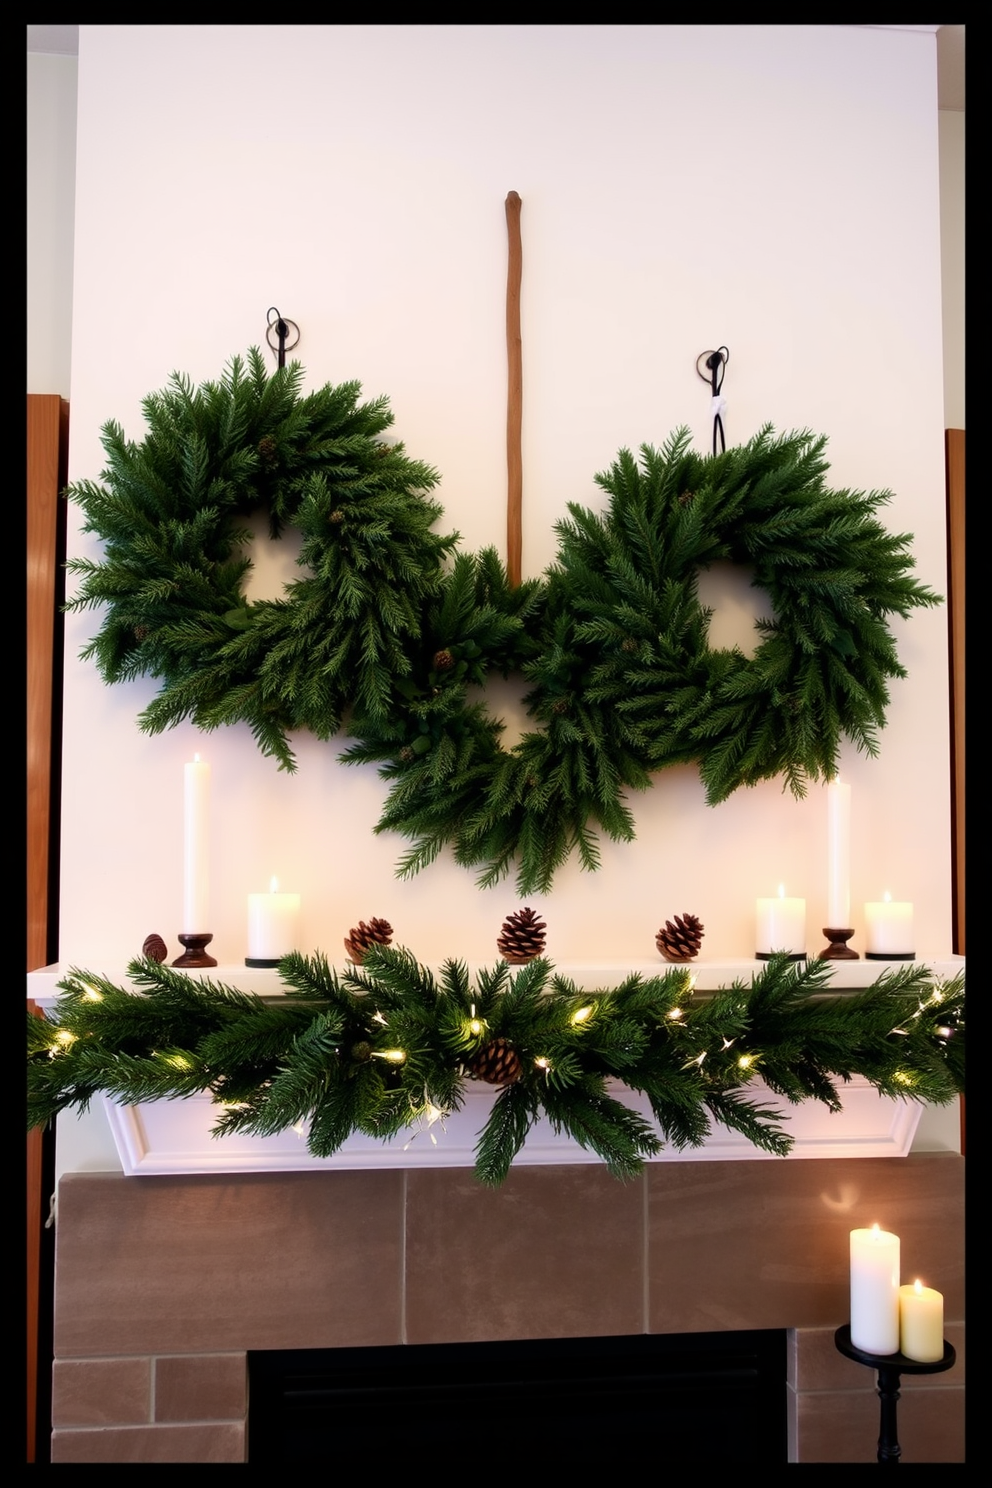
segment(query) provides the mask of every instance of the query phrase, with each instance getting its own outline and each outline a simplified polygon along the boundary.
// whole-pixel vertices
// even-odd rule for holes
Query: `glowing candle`
[[[850,928],[850,786],[832,778],[827,784],[827,817],[828,869],[826,926],[835,929]]]
[[[276,966],[281,959],[290,952],[297,949],[300,894],[279,892],[277,878],[271,878],[269,893],[253,893],[248,895],[248,951],[246,966]]]
[[[866,937],[866,957],[873,959],[892,959],[911,960],[915,956],[913,918],[913,904],[909,902],[895,902],[887,892],[883,900],[865,903]]]
[[[854,1346],[868,1352],[885,1355],[898,1352],[900,1344],[900,1298],[899,1293],[900,1241],[896,1235],[884,1231],[876,1224],[870,1229],[854,1229],[850,1234],[851,1339]]]
[[[943,1325],[943,1295],[935,1290],[924,1286],[917,1280],[914,1284],[899,1287],[900,1350],[905,1356],[918,1362],[937,1362],[943,1358],[944,1350]]]
[[[208,834],[210,767],[195,754],[193,762],[184,764],[184,858],[182,934],[201,934],[209,931],[209,838]]]
[[[784,885],[779,885],[778,898],[761,898],[757,900],[756,959],[767,959],[773,953],[784,952],[795,957],[805,956],[806,940],[806,903],[804,899],[785,896]]]

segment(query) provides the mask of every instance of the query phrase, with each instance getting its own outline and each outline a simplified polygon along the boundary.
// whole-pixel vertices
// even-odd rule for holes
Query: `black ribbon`
[[[271,349],[277,352],[278,368],[284,367],[286,350],[292,349],[298,344],[300,337],[299,327],[295,322],[284,319],[276,307],[271,307],[267,313],[267,321],[266,340]],[[290,326],[296,331],[295,340],[291,341],[287,348],[287,340]],[[274,344],[271,337],[274,330],[278,339],[278,344]],[[276,317],[274,322],[272,316]]]
[[[726,450],[725,434],[719,405],[716,400],[720,399],[726,364],[729,360],[729,350],[725,345],[711,351],[704,351],[696,360],[697,375],[710,384],[714,402],[713,455],[717,454],[717,440],[719,435],[721,453]],[[700,366],[701,361],[705,364],[705,372]]]

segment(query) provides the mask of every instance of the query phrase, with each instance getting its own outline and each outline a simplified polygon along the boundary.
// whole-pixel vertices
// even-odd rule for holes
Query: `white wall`
[[[946,428],[966,428],[965,373],[965,117],[964,112],[942,110],[938,117],[941,216],[940,221],[943,347],[944,359],[944,415]]]
[[[269,304],[301,323],[309,387],[359,377],[369,395],[389,394],[408,452],[439,467],[446,523],[471,547],[504,541],[504,195],[515,188],[524,200],[525,571],[536,574],[553,555],[553,525],[569,500],[599,504],[593,478],[625,444],[658,443],[684,422],[708,448],[708,392],[693,370],[699,351],[729,344],[727,438],[740,443],[765,422],[828,432],[835,485],[892,488],[886,523],[914,534],[919,578],[945,588],[938,147],[933,35],[855,27],[81,27],[72,381],[72,477],[95,477],[103,464],[98,427],[111,416],[141,439],[140,398],[179,368],[200,381],[262,336]],[[501,919],[519,903],[511,883],[481,893],[467,872],[444,860],[407,885],[392,875],[403,841],[371,835],[385,791],[374,770],[339,767],[333,747],[298,738],[299,774],[290,778],[259,757],[246,729],[203,737],[188,727],[148,740],[133,721],[155,690],[150,680],[110,689],[74,657],[94,627],[88,615],[69,619],[66,650],[61,957],[91,966],[132,956],[152,929],[175,945],[181,886],[181,765],[197,749],[214,764],[214,948],[223,963],[245,955],[245,896],[275,873],[304,896],[304,949],[340,956],[342,935],[359,919],[381,914],[421,958],[493,956]],[[555,958],[650,956],[656,927],[675,911],[701,915],[709,956],[750,955],[755,897],[781,881],[808,899],[810,926],[824,923],[825,820],[819,792],[798,804],[773,781],[709,810],[694,769],[667,771],[635,804],[637,842],[605,846],[598,876],[566,868],[542,908]],[[886,889],[916,902],[919,955],[946,954],[951,940],[945,612],[937,609],[894,624],[909,680],[895,683],[879,760],[846,751],[841,771],[854,787],[852,915],[863,941],[861,904]],[[70,552],[97,553],[95,543],[72,530]]]
[[[77,58],[31,53],[27,55],[27,322],[29,330],[27,346],[27,392],[69,395],[72,287]]]

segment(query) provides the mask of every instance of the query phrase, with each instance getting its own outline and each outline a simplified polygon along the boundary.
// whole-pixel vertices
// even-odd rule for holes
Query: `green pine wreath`
[[[889,534],[874,515],[891,493],[832,490],[826,485],[825,437],[802,431],[777,437],[768,426],[746,444],[712,457],[695,454],[683,429],[660,449],[625,450],[597,481],[609,498],[602,513],[574,504],[558,526],[558,558],[544,576],[512,589],[496,552],[457,553],[457,537],[434,534],[436,472],[381,440],[392,419],[385,399],[361,406],[356,382],[301,397],[298,363],[268,376],[257,349],[232,360],[222,380],[196,389],[181,375],[142,404],[150,432],[140,446],[127,442],[116,423],[104,426],[105,483],[80,482],[68,490],[106,545],[103,561],[73,560],[82,585],[68,608],[105,604],[102,628],[86,649],[109,683],[147,673],[163,683],[138,723],[154,733],[187,718],[203,729],[244,720],[265,753],[294,768],[287,733],[304,728],[325,739],[345,728],[354,741],[342,760],[377,763],[390,788],[376,831],[396,831],[413,840],[397,871],[415,874],[447,848],[487,886],[516,868],[519,893],[545,892],[573,851],[587,870],[598,867],[597,830],[620,842],[635,836],[627,796],[669,765],[697,763],[710,805],[776,775],[799,797],[810,781],[835,775],[843,737],[874,756],[893,678],[904,677],[887,617],[941,601],[911,575],[910,534]],[[697,575],[719,560],[748,565],[773,606],[755,654],[710,646]],[[302,575],[278,601],[246,602],[243,517],[265,510],[275,533],[287,522],[303,531]],[[492,672],[523,673],[533,728],[510,750],[480,692]]]

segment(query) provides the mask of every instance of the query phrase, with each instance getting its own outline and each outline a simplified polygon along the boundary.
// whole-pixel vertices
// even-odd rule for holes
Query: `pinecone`
[[[693,959],[698,953],[705,928],[696,916],[687,913],[682,916],[676,915],[674,921],[666,921],[665,925],[656,935],[656,946],[665,958],[674,962],[683,962]]]
[[[497,947],[506,962],[512,964],[525,964],[541,954],[545,947],[546,938],[545,933],[546,925],[529,906],[518,912],[510,914],[503,923],[502,932],[497,941]]]
[[[447,648],[442,648],[436,652],[433,658],[433,666],[436,671],[446,671],[452,669],[455,664],[455,658]]]
[[[368,924],[362,920],[357,927],[353,927],[344,941],[344,945],[350,959],[357,965],[362,965],[367,950],[373,945],[387,946],[391,943],[392,926],[382,918],[374,918]]]
[[[142,946],[142,954],[147,958],[163,964],[167,958],[168,953],[166,944],[160,935],[154,933],[147,936]]]
[[[275,441],[268,435],[262,437],[258,444],[258,451],[261,462],[266,466],[270,468],[276,463],[276,446]]]
[[[330,513],[328,519],[331,524],[338,525],[344,521],[344,513],[341,509],[336,509]]]
[[[133,633],[136,639],[140,642],[147,638],[149,631],[148,627],[143,625],[135,625],[133,628]]]
[[[510,1085],[520,1078],[521,1071],[521,1062],[517,1052],[505,1038],[497,1037],[476,1052],[466,1065],[467,1072],[474,1078],[496,1085]]]

